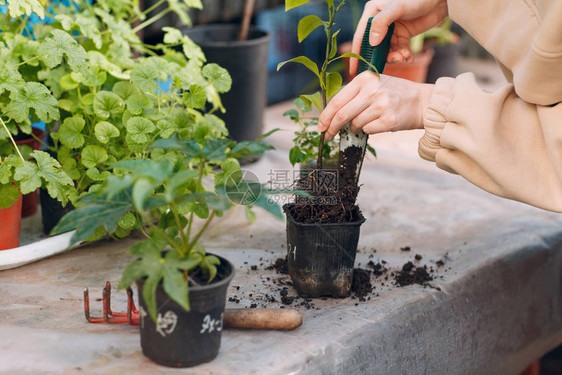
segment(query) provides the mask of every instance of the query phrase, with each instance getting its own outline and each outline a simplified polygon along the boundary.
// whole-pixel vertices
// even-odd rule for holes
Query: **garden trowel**
[[[367,146],[368,136],[362,130],[357,134],[352,133],[350,127],[350,122],[344,126],[340,132],[340,168],[354,171],[355,179],[355,183],[358,183],[361,168]],[[389,26],[386,36],[380,44],[374,47],[369,44],[369,37],[371,26],[372,16],[368,21],[363,38],[360,51],[360,55],[372,65],[370,66],[360,59],[358,67],[357,75],[367,70],[375,71],[371,66],[375,67],[379,74],[384,70],[392,36],[394,29],[394,22]],[[354,146],[361,149],[361,155],[359,159],[353,160],[342,158],[342,155],[345,155],[345,151]]]

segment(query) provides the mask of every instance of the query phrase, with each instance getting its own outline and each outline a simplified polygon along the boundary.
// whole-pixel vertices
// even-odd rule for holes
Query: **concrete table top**
[[[366,160],[361,177],[359,204],[367,220],[362,227],[356,266],[384,260],[391,273],[418,254],[423,257],[417,264],[435,268],[433,289],[419,286],[396,287],[383,278],[373,279],[375,288],[365,303],[355,299],[314,299],[308,303],[300,298],[293,303],[304,315],[304,325],[291,332],[224,330],[220,354],[213,362],[190,369],[179,370],[158,366],[142,355],[137,327],[126,325],[90,324],[84,319],[82,295],[84,287],[90,287],[91,314],[100,316],[101,302],[96,300],[107,280],[117,285],[123,267],[131,258],[126,251],[135,239],[100,242],[18,268],[0,272],[0,374],[78,373],[97,374],[116,373],[153,374],[158,373],[221,374],[517,374],[535,359],[562,343],[562,216],[491,196],[458,177],[446,173],[419,159],[415,153],[419,132],[401,135],[382,135],[371,140],[378,151],[378,160]],[[254,225],[247,224],[242,208],[230,212],[211,226],[203,241],[208,250],[228,258],[236,266],[236,275],[230,287],[227,307],[281,307],[280,290],[289,277],[265,268],[285,254],[285,224],[260,211]],[[270,141],[279,148],[246,168],[266,182],[276,171],[289,170],[287,152],[292,133],[277,132]],[[268,109],[267,126],[292,127],[280,115],[288,106],[283,105]],[[114,291],[112,309],[117,311],[125,309],[126,294]],[[297,295],[292,287],[288,287],[290,296]],[[436,266],[441,259],[445,266]]]

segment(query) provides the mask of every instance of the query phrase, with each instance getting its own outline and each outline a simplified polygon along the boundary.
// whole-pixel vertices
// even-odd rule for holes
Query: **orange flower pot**
[[[39,196],[39,192],[40,191],[36,190],[30,193],[23,196],[22,209],[22,217],[26,217],[32,215],[37,211],[38,205]],[[31,137],[26,139],[16,141],[16,145],[26,145],[30,147],[34,150],[40,150],[42,144],[35,137]],[[42,130],[34,127],[32,130],[33,135],[39,139],[43,139],[46,133]]]
[[[425,83],[429,66],[433,58],[434,50],[430,48],[424,50],[420,53],[415,55],[407,62],[391,63],[386,65],[383,73],[387,75],[405,79],[415,82]]]
[[[14,202],[12,206],[8,208],[0,209],[0,250],[4,250],[19,247],[20,239],[22,204],[22,198],[20,194],[20,198]]]

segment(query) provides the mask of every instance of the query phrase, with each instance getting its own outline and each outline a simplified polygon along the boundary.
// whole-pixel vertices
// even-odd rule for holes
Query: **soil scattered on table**
[[[284,258],[277,258],[273,264],[265,268],[267,270],[274,270],[278,273],[281,274],[288,275],[288,263],[286,255]]]
[[[365,269],[355,268],[354,270],[352,283],[351,290],[355,297],[359,299],[359,301],[364,302],[366,301],[366,297],[372,292],[373,288],[370,280],[371,276],[371,271]]]
[[[416,267],[411,261],[404,264],[401,271],[397,271],[394,277],[395,285],[403,287],[408,285],[417,284],[424,286],[429,286],[428,282],[433,280],[433,277],[429,274],[427,270],[427,266],[420,267]]]
[[[348,223],[357,221],[363,218],[362,214],[355,204],[359,188],[355,180],[355,167],[360,163],[363,156],[362,149],[356,146],[351,146],[338,156],[338,170],[328,169],[316,169],[312,170],[297,180],[296,187],[309,193],[312,197],[295,196],[295,203],[288,206],[287,210],[298,223]]]

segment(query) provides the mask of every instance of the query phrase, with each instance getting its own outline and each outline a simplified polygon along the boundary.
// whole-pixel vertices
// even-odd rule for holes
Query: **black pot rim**
[[[209,290],[220,287],[231,282],[234,277],[235,273],[235,268],[233,264],[227,259],[219,255],[210,253],[206,253],[206,255],[212,255],[217,257],[222,263],[230,268],[230,274],[223,279],[217,282],[211,282],[210,284],[204,285],[189,286],[189,292],[201,292],[203,293]],[[148,277],[144,277],[135,281],[139,283],[143,284]],[[158,285],[162,285],[161,281]]]
[[[271,34],[267,31],[252,25],[250,28],[249,38],[251,37],[251,33],[256,32],[262,35],[243,41],[232,40],[234,41],[216,41],[210,40],[200,41],[194,40],[195,43],[201,46],[207,47],[224,48],[231,48],[261,44],[267,41],[271,38]],[[186,27],[181,30],[183,33],[189,36],[191,30],[195,31],[206,30],[228,31],[237,30],[240,28],[240,24],[205,24],[192,27]]]
[[[288,209],[288,207],[295,203],[289,203],[282,206],[287,218],[292,223],[298,226],[305,227],[316,227],[333,228],[345,226],[359,226],[363,224],[367,219],[361,214],[361,219],[353,222],[345,223],[301,223],[296,221]],[[360,209],[356,204],[355,209]]]

